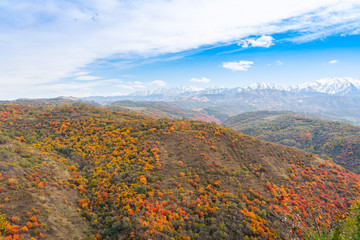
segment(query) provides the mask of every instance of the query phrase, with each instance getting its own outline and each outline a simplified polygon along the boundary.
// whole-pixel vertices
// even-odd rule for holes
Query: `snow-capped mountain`
[[[311,95],[322,95],[326,94],[330,95],[352,97],[360,98],[360,79],[356,78],[325,78],[309,83],[305,83],[300,85],[288,86],[266,83],[255,83],[245,87],[227,88],[220,86],[216,86],[208,88],[199,88],[191,86],[185,86],[170,88],[159,88],[154,90],[140,91],[124,96],[102,97],[101,96],[95,97],[87,97],[86,100],[91,100],[103,102],[108,102],[106,103],[122,100],[133,100],[156,101],[164,101],[172,99],[195,97],[197,98],[210,95],[214,97],[223,98],[227,97],[230,101],[235,95],[250,92],[254,94],[270,90],[275,91],[281,91],[284,93],[289,93]]]
[[[229,89],[222,86],[214,86],[212,87],[203,89],[203,90],[197,92],[197,94],[222,94],[228,90]]]
[[[354,95],[354,94],[359,95],[360,93],[360,79],[354,78],[338,78],[332,77],[334,78],[326,78],[318,80],[313,82],[301,84],[302,85],[288,86],[265,83],[255,83],[241,89],[248,90],[279,90],[292,92],[293,91],[324,93],[332,95],[339,95],[343,96]]]
[[[180,95],[186,93],[191,93],[200,91],[204,89],[205,88],[198,88],[191,86],[179,86],[181,87],[167,88],[160,88],[153,90],[138,91],[128,95],[129,96],[140,96],[142,97],[154,95],[160,95],[175,96]]]
[[[333,95],[347,96],[360,95],[360,79],[348,78],[325,78],[314,82],[308,83],[303,84],[298,86],[297,89],[301,91],[312,92],[316,92],[325,93]]]
[[[266,83],[254,83],[250,85],[247,87],[242,88],[245,90],[264,90],[268,89],[273,90],[279,90],[290,91],[292,88],[288,86],[274,84]]]

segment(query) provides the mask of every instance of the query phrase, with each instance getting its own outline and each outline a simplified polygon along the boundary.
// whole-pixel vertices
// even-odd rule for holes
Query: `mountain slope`
[[[12,138],[16,138],[42,151],[57,153],[62,155],[72,174],[69,184],[77,189],[82,198],[78,202],[81,213],[90,223],[98,237],[113,239],[172,239],[281,239],[302,237],[319,228],[328,228],[337,218],[337,213],[345,212],[360,196],[360,178],[355,174],[338,166],[330,161],[317,158],[298,149],[262,141],[216,124],[210,124],[199,121],[156,119],[127,111],[115,112],[85,105],[53,106],[9,105],[0,105],[0,126]]]
[[[264,140],[275,142],[291,146],[295,146],[306,151],[318,154],[326,158],[330,157],[337,163],[355,172],[360,173],[360,150],[359,146],[360,140],[360,127],[346,123],[323,120],[310,117],[292,112],[276,111],[259,111],[241,114],[229,119],[222,125],[235,129]]]
[[[49,98],[33,99],[29,99],[23,98],[25,99],[19,99],[12,101],[6,101],[0,102],[1,103],[7,103],[26,104],[45,104],[54,105],[73,104],[86,104],[98,106],[105,105],[101,103],[91,100],[85,100],[80,98],[70,97],[58,97],[54,98]]]
[[[127,101],[118,101],[110,104],[111,107],[120,107],[127,108],[134,111],[146,114],[152,117],[159,117],[161,118],[166,117],[174,119],[182,119],[199,120],[207,122],[215,122],[220,123],[221,121],[216,118],[209,115],[206,111],[198,110],[192,110],[180,108],[176,108],[169,106],[165,103],[161,102],[153,102]]]
[[[63,161],[60,157],[53,154],[41,153],[26,145],[10,139],[2,134],[0,134],[0,197],[1,201],[0,210],[0,230],[3,235],[0,236],[12,236],[12,239],[29,239],[33,237],[36,239],[60,239],[66,236],[71,236],[71,239],[84,239],[89,236],[92,229],[89,223],[76,210],[78,207],[79,193],[66,184],[71,175]]]
[[[250,111],[263,110],[283,110],[301,112],[305,114],[326,119],[343,121],[356,124],[360,124],[360,98],[354,98],[343,96],[335,96],[322,93],[312,94],[314,93],[291,92],[280,90],[253,90],[231,94],[200,95],[195,98],[186,98],[178,99],[167,102],[168,105],[172,107],[179,107],[191,109],[205,109],[210,107],[213,109],[219,109],[215,113],[219,112],[226,113],[228,118],[238,114]],[[197,99],[206,99],[206,101],[200,101]],[[221,118],[226,120],[226,117]],[[211,115],[215,117],[216,115]]]

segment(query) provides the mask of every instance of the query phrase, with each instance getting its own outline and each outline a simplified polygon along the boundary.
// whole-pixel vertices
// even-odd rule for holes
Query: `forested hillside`
[[[77,221],[80,226],[74,225],[80,238],[82,228],[87,227],[87,237],[94,239],[270,239],[302,238],[343,224],[342,217],[360,196],[360,178],[350,171],[298,149],[262,141],[216,124],[197,121],[157,119],[127,111],[113,111],[85,105],[6,105],[0,105],[0,127],[10,141],[37,152],[35,157],[25,152],[14,153],[20,154],[18,162],[9,157],[1,161],[1,168],[3,191],[0,196],[3,206],[0,210],[5,223],[0,230],[3,235],[26,239],[30,235],[37,239],[56,239],[56,228],[66,221],[81,215],[86,222]],[[24,204],[22,198],[13,197],[17,189],[44,192],[44,202],[40,202],[46,213],[37,205],[29,210],[25,208],[17,213],[18,205]],[[63,201],[61,194],[69,197],[68,201],[76,201],[76,210],[70,203],[63,221],[61,210],[51,209],[51,202]],[[16,168],[26,180],[10,181],[12,168]],[[21,229],[28,218],[32,225],[27,232]],[[34,222],[40,225],[47,221],[46,225],[38,232]],[[12,220],[12,216],[21,218],[22,224]],[[36,213],[40,210],[39,217],[30,219]],[[59,190],[72,192],[58,194]]]
[[[238,115],[227,120],[223,125],[240,131],[263,140],[279,143],[290,146],[294,146],[308,152],[317,154],[325,159],[331,158],[337,163],[352,171],[360,173],[360,127],[351,124],[314,118],[292,112],[280,111],[259,111],[255,112],[250,112]]]
[[[40,152],[25,144],[7,137],[0,133],[0,229],[1,233],[0,239],[4,239],[1,236],[9,236],[5,239],[62,239],[65,236],[71,236],[71,239],[84,239],[91,236],[92,229],[89,223],[80,215],[78,204],[80,197],[79,191],[70,187],[68,181],[72,174],[65,165],[66,160],[56,154]]]

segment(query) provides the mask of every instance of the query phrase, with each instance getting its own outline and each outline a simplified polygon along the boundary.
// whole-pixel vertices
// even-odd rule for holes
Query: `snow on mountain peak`
[[[269,83],[254,83],[248,86],[244,87],[230,88],[226,88],[223,86],[215,86],[207,88],[199,88],[191,86],[185,86],[170,88],[161,88],[153,90],[141,91],[133,93],[127,96],[137,96],[144,97],[158,95],[166,96],[171,98],[175,98],[181,96],[190,96],[212,94],[229,94],[240,93],[245,91],[258,90],[277,90],[293,92],[292,91],[299,92],[297,91],[306,92],[314,92],[345,96],[360,96],[360,79],[354,78],[339,78],[333,77],[331,78],[324,78],[316,81],[295,86],[288,86],[280,85]]]
[[[199,88],[191,86],[179,86],[181,87],[167,88],[160,88],[153,90],[138,91],[128,95],[131,96],[148,96],[157,94],[172,95],[177,95],[190,92],[197,92],[202,90],[205,88]]]
[[[282,90],[289,91],[291,87],[280,85],[268,83],[254,83],[247,87],[245,87],[245,89],[250,90],[262,90],[266,89],[277,90]]]
[[[338,94],[345,95],[350,92],[356,90],[360,90],[360,79],[348,78],[338,78],[332,77],[334,78],[326,78],[315,81],[316,82],[306,83],[298,86],[298,90],[311,91],[324,93],[331,94]]]

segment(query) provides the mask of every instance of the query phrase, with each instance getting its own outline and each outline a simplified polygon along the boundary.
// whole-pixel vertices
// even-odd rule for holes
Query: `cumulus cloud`
[[[229,69],[233,71],[246,71],[255,63],[252,61],[246,61],[240,60],[242,61],[234,62],[223,62],[222,67],[223,65],[223,68]]]
[[[280,60],[277,60],[276,63],[279,67],[280,66],[283,64]]]
[[[252,38],[247,39],[243,40],[242,40],[237,44],[240,46],[244,48],[248,48],[249,46],[256,47],[263,47],[268,48],[272,45],[274,45],[273,42],[274,38],[270,36],[262,35],[262,36],[256,39]]]
[[[339,63],[338,62],[338,60],[332,60],[328,62],[331,64]]]
[[[212,80],[211,79],[204,77],[200,78],[192,78],[188,81],[194,82],[203,83],[208,83]]]

